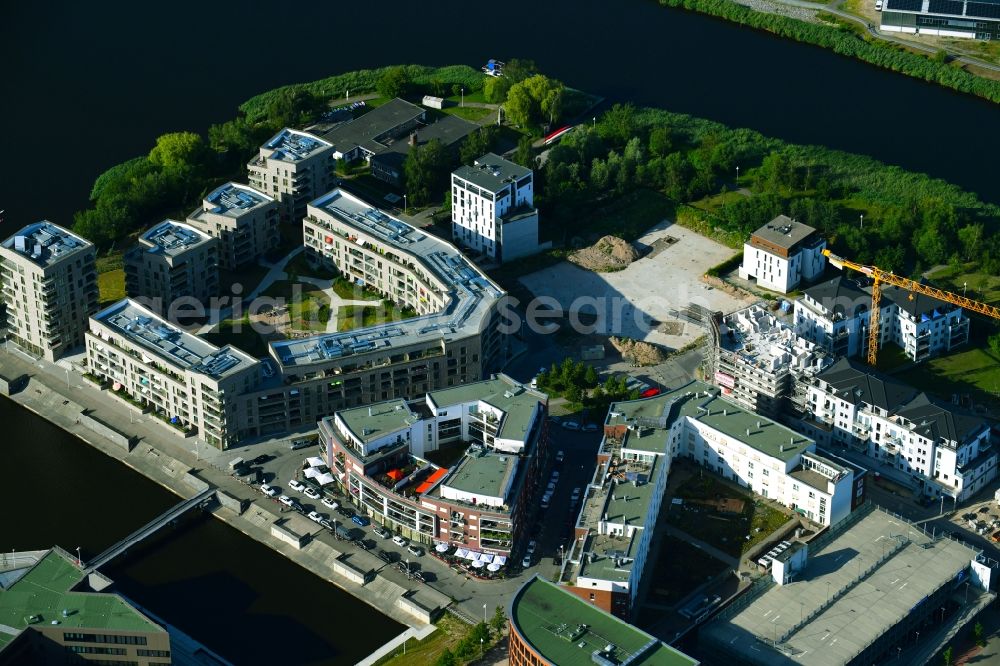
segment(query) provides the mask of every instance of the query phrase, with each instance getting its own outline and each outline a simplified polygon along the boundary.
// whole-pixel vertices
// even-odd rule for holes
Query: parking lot
[[[699,280],[707,270],[733,256],[734,250],[677,225],[666,223],[653,228],[639,240],[639,244],[652,246],[659,237],[670,236],[678,240],[659,252],[640,259],[617,273],[595,273],[565,262],[522,277],[521,282],[536,296],[546,296],[555,299],[566,312],[597,313],[596,333],[644,340],[674,349],[682,347],[703,334],[703,330],[672,316],[671,312],[694,303],[714,311],[732,312],[750,302],[705,284]]]

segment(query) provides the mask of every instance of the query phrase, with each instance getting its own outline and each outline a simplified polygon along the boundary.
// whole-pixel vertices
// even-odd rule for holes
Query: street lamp
[[[71,388],[70,387],[69,369],[67,367],[65,371],[66,375],[66,379],[67,389]]]
[[[483,604],[484,616],[484,626],[487,622],[487,604],[485,603]]]
[[[740,167],[738,166],[736,166],[736,179],[738,185],[738,183]]]
[[[830,581],[828,581],[826,582],[827,588],[827,604],[829,603],[830,593]]]
[[[465,86],[461,87],[461,107],[464,107],[464,87]]]
[[[592,119],[592,125],[596,130],[596,117],[595,115]]]
[[[967,287],[967,282],[963,282],[963,297],[967,296],[966,295]]]
[[[407,208],[407,195],[405,194],[403,195],[404,203],[404,214],[406,214]]]
[[[82,569],[83,568],[81,554],[81,547],[78,546],[76,549],[78,557],[78,567]]]
[[[863,229],[863,220],[864,216],[862,213],[860,216],[860,228]]]

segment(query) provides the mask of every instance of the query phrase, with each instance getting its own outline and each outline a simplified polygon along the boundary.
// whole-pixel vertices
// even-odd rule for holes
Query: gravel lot
[[[669,235],[679,240],[651,257],[642,258],[622,271],[611,273],[593,273],[566,262],[522,277],[521,281],[533,294],[554,299],[570,316],[571,324],[580,320],[586,326],[598,315],[592,331],[585,328],[580,332],[621,336],[644,340],[673,349],[689,344],[703,333],[700,328],[671,317],[670,312],[693,303],[727,313],[745,306],[748,302],[708,286],[698,280],[706,270],[732,256],[733,250],[670,222],[664,222],[647,232],[638,242],[651,246],[657,238]]]

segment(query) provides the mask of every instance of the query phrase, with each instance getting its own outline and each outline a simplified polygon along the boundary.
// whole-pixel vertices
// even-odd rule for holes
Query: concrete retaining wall
[[[0,373],[0,394],[7,396],[16,393],[21,390],[27,385],[28,377],[24,374],[13,377],[9,377]]]
[[[402,610],[417,618],[421,621],[428,624],[432,623],[434,619],[436,609],[431,609],[427,608],[421,604],[414,598],[405,594],[396,599],[395,605]]]
[[[297,549],[301,549],[305,541],[305,535],[301,535],[283,526],[277,524],[273,524],[270,531],[273,537],[291,545]]]
[[[199,493],[209,489],[210,484],[199,478],[190,472],[186,472],[181,478],[184,483]]]
[[[132,437],[116,429],[97,418],[81,412],[77,418],[78,422],[94,432],[127,451],[131,451],[134,442]]]
[[[369,582],[373,575],[372,571],[364,571],[361,568],[354,566],[347,558],[343,557],[333,562],[332,567],[334,572],[355,583],[362,586]]]
[[[239,515],[242,514],[250,503],[250,501],[237,498],[221,490],[217,490],[216,496],[221,506],[234,511]]]

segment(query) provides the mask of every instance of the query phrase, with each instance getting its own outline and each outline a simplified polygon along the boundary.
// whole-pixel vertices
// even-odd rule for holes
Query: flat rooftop
[[[767,665],[787,665],[790,658],[815,666],[838,666],[849,663],[873,641],[912,613],[920,611],[919,606],[942,585],[952,584],[958,572],[968,567],[977,554],[969,547],[949,539],[932,539],[921,530],[879,509],[858,509],[870,512],[852,525],[847,525],[818,552],[810,552],[806,566],[793,583],[772,586],[734,615],[721,617],[701,629],[701,637],[745,656],[748,663]],[[802,622],[806,622],[775,648],[764,642],[777,640]],[[863,573],[874,566],[874,571],[865,578]]]
[[[147,618],[116,594],[71,591],[83,578],[82,572],[75,565],[75,561],[65,554],[54,549],[49,551],[8,587],[0,587],[0,650],[14,639],[18,633],[33,625],[48,625],[56,620],[61,628],[71,631],[77,629],[153,632],[164,631],[161,627]],[[30,621],[31,616],[39,616],[38,620]],[[70,611],[64,616],[63,610]]]
[[[519,589],[511,601],[508,614],[516,630],[524,640],[546,660],[558,666],[573,666],[592,663],[592,653],[605,650],[609,645],[614,647],[610,656],[617,663],[627,663],[631,666],[696,666],[698,662],[641,630],[601,610],[557,585],[535,575]]]
[[[481,447],[470,447],[452,469],[450,474],[442,481],[441,486],[446,486],[459,491],[500,498],[505,501],[504,488],[517,469],[518,455],[489,451]]]
[[[177,221],[168,219],[154,226],[141,235],[140,239],[147,247],[148,252],[174,257],[213,241],[213,238],[191,226]]]
[[[199,337],[174,326],[131,299],[124,299],[91,316],[94,320],[103,324],[141,348],[174,367],[220,379],[260,362],[232,345],[219,348]]]
[[[399,127],[424,117],[426,110],[402,99],[394,98],[355,119],[337,126],[320,135],[323,139],[331,144],[341,153],[347,153],[359,146],[371,153],[377,154],[395,142],[383,138],[385,134],[394,133]],[[401,137],[395,141],[405,143],[406,139]]]
[[[47,221],[42,221],[25,227],[1,243],[4,248],[24,257],[43,268],[53,265],[79,251],[92,247],[90,242],[57,225]]]
[[[241,216],[260,206],[274,201],[270,196],[252,187],[234,182],[229,182],[217,188],[207,195],[203,202],[203,211],[236,218]]]
[[[652,430],[651,434],[641,437],[634,433],[628,435],[622,448],[643,449],[657,453],[664,453],[666,431],[676,418],[685,417],[698,421],[768,456],[787,462],[811,446],[812,440],[766,417],[747,410],[722,397],[718,388],[699,381],[692,381],[686,385],[650,398],[614,403],[610,407],[606,425],[632,424]]]
[[[642,529],[635,529],[631,537],[592,533],[588,537],[576,576],[586,578],[624,583],[631,579],[639,542],[642,536]],[[644,507],[649,507],[647,502]]]
[[[719,342],[721,348],[738,356],[741,362],[767,372],[774,372],[786,369],[815,373],[829,365],[832,361],[818,345],[796,335],[794,330],[760,305],[754,305],[725,317],[721,326]]]
[[[292,163],[301,161],[322,150],[332,146],[329,142],[311,134],[289,128],[284,128],[262,146],[262,149],[273,151],[267,158]]]
[[[454,175],[494,194],[502,191],[509,187],[510,183],[521,179],[531,174],[531,170],[509,161],[493,153],[489,153],[475,160],[472,166],[463,165],[453,172]]]
[[[490,379],[430,392],[426,397],[432,409],[454,405],[482,401],[504,412],[498,432],[499,438],[524,441],[528,436],[528,430],[532,422],[532,417],[539,402],[547,403],[548,397],[543,393],[531,389],[502,374],[499,374]]]
[[[366,443],[390,433],[408,428],[420,418],[411,411],[407,402],[402,399],[396,399],[365,406],[338,411],[337,414],[354,435],[357,440]]]
[[[780,215],[754,231],[751,237],[751,244],[758,239],[772,245],[787,249],[791,249],[811,236],[817,229],[796,221],[784,215]]]
[[[338,188],[313,201],[308,207],[309,215],[321,219],[328,216],[387,247],[419,263],[425,271],[437,277],[447,288],[446,307],[440,312],[391,323],[362,328],[343,333],[321,334],[313,337],[269,343],[272,355],[285,368],[307,366],[371,351],[380,348],[389,348],[479,334],[483,319],[504,292],[476,267],[453,245],[414,228],[354,195]]]

